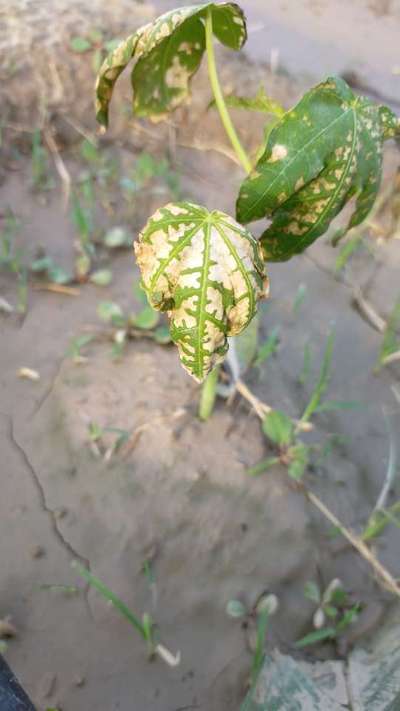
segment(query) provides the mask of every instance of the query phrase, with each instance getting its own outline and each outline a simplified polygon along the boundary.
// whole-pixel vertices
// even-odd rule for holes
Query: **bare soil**
[[[226,601],[239,597],[251,608],[266,589],[277,594],[281,605],[268,630],[268,645],[293,653],[293,642],[310,629],[313,607],[303,596],[304,582],[315,579],[325,585],[336,576],[364,607],[359,622],[347,631],[341,651],[378,627],[393,599],[376,584],[366,563],[342,543],[278,467],[259,479],[249,479],[245,470],[269,453],[256,417],[238,397],[229,406],[221,400],[207,424],[197,420],[199,389],[180,368],[175,349],[140,339],[131,342],[120,361],[110,359],[111,343],[99,337],[86,348],[87,362],[77,365],[65,353],[76,335],[104,330],[95,313],[100,300],[114,300],[127,310],[140,308],[131,288],[136,274],[132,255],[126,250],[112,259],[113,283],[106,289],[80,284],[78,296],[64,296],[30,288],[27,314],[0,314],[0,412],[2,495],[0,499],[0,617],[11,615],[18,634],[8,645],[7,659],[40,710],[53,706],[63,711],[176,711],[186,709],[225,711],[240,708],[250,668],[249,631],[225,614]],[[388,438],[381,407],[397,410],[391,387],[399,381],[399,365],[372,374],[382,337],[354,307],[351,288],[332,275],[337,252],[323,239],[307,255],[269,268],[273,294],[261,313],[261,338],[280,325],[280,351],[257,371],[252,369],[245,378],[258,397],[295,417],[300,415],[316,378],[328,332],[335,324],[336,339],[329,395],[333,399],[362,401],[359,410],[318,414],[310,440],[321,444],[338,435],[331,454],[308,472],[306,482],[345,524],[361,531],[381,489],[388,457]],[[241,169],[219,151],[226,143],[215,114],[203,111],[209,97],[203,74],[190,109],[179,112],[167,128],[128,123],[118,104],[113,107],[112,133],[100,144],[125,170],[143,148],[160,157],[166,153],[181,176],[183,194],[209,206],[232,211]],[[56,187],[45,195],[31,190],[30,134],[9,126],[2,155],[1,210],[11,209],[22,221],[16,238],[28,262],[39,244],[64,268],[73,265],[76,235],[69,211],[64,211],[58,175],[53,171]],[[139,613],[147,611],[156,619],[161,641],[183,659],[175,670],[158,661],[150,663],[135,631],[93,591],[88,591],[70,567],[72,558],[82,561]],[[383,317],[387,317],[399,292],[400,242],[381,240],[372,253],[361,251],[352,262],[350,276]],[[67,167],[75,181],[84,168],[78,149],[82,130],[94,131],[84,90],[81,103],[56,102],[50,121]],[[279,74],[245,60],[229,59],[223,71],[224,86],[246,93],[261,80],[288,107],[302,91],[306,81]],[[169,199],[168,191],[150,190],[131,206],[122,203],[117,177],[110,189],[108,208],[100,207],[96,216],[101,229],[128,221],[134,235],[151,210]],[[89,439],[89,423],[129,431],[131,446],[104,461]],[[378,545],[379,558],[399,577],[398,531],[388,528]],[[237,119],[248,146],[256,147],[263,123],[258,116],[246,123],[238,113]],[[14,276],[0,272],[0,295],[14,306],[18,303]],[[309,342],[314,357],[311,381],[299,385],[305,343]],[[394,145],[387,145],[384,186],[394,179],[398,158]],[[38,383],[17,378],[17,370],[24,365],[40,372]],[[20,111],[5,115],[9,123],[26,119],[31,99]],[[297,316],[292,307],[301,284],[308,288]],[[150,586],[142,568],[150,559],[156,584]],[[124,85],[118,92],[122,105],[129,91]],[[60,589],[62,585],[77,587],[76,593]],[[104,436],[107,447],[115,435]],[[67,124],[71,115],[79,127]]]

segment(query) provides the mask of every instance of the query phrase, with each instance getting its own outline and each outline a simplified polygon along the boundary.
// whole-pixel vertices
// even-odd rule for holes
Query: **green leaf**
[[[138,328],[146,330],[150,330],[156,327],[158,323],[161,315],[150,306],[146,306],[137,314],[132,317],[132,323]]]
[[[113,227],[105,234],[104,239],[104,243],[106,247],[111,248],[118,248],[122,247],[131,246],[131,238],[128,233],[124,228],[120,227]]]
[[[315,408],[314,412],[327,412],[337,410],[359,409],[364,406],[362,402],[358,401],[344,401],[328,400]]]
[[[325,350],[318,380],[315,387],[308,404],[302,416],[301,421],[304,422],[308,422],[313,414],[320,405],[322,397],[328,386],[330,374],[330,368],[332,359],[335,336],[335,332],[333,330],[328,336]]]
[[[267,96],[264,87],[260,87],[257,93],[254,97],[241,97],[231,94],[224,97],[226,103],[229,107],[277,115],[280,119],[285,114],[285,110],[279,103]],[[215,107],[215,99],[210,103],[210,107]]]
[[[120,612],[140,634],[146,642],[148,640],[147,628],[139,619],[125,604],[119,597],[115,594],[101,581],[91,573],[88,569],[74,561],[73,561],[71,565],[77,572],[82,577],[104,597],[109,602]]]
[[[246,616],[246,609],[243,603],[238,600],[233,599],[229,600],[226,606],[226,611],[227,615],[233,618],[240,618]]]
[[[400,331],[400,296],[396,302],[388,319],[387,324],[385,329],[377,363],[374,370],[377,370],[384,364],[385,358],[400,349],[400,339],[398,335]]]
[[[380,184],[382,168],[382,143],[398,126],[396,117],[385,107],[379,107],[363,96],[355,96],[344,80],[333,76],[306,93],[298,104],[281,118],[270,133],[265,150],[252,173],[242,184],[237,203],[237,220],[244,224],[265,217],[272,218],[272,224],[261,237],[265,260],[281,261],[301,252],[326,230],[333,219],[351,198],[356,197],[355,208],[348,224],[348,230],[364,220],[374,203]]]
[[[70,283],[73,279],[72,275],[62,268],[54,265],[48,269],[47,275],[50,281],[61,285]]]
[[[72,357],[76,357],[80,356],[81,350],[92,341],[93,341],[94,337],[92,334],[83,334],[77,337],[72,340],[67,350],[67,354]]]
[[[34,260],[30,265],[31,271],[39,273],[42,272],[46,272],[53,267],[54,263],[51,257],[45,256]]]
[[[100,154],[97,145],[91,141],[85,139],[82,143],[80,149],[81,156],[88,162],[95,163],[99,162],[100,158]]]
[[[100,302],[97,308],[97,313],[100,319],[107,321],[119,321],[123,319],[123,312],[121,308],[117,303],[108,301]]]
[[[303,385],[306,383],[309,377],[311,368],[312,358],[311,346],[307,341],[304,347],[303,358],[303,365],[302,370],[299,376],[299,382]]]
[[[202,381],[215,364],[223,360],[228,348],[227,337],[241,333],[255,315],[257,300],[265,294],[266,280],[258,243],[249,232],[224,213],[217,211],[210,212],[205,208],[187,202],[171,203],[157,211],[148,221],[134,246],[143,284],[150,304],[158,310],[168,311],[172,339],[178,346],[182,365],[198,382]]]
[[[270,468],[275,465],[279,463],[279,457],[270,457],[263,460],[253,467],[248,469],[246,473],[251,476],[257,476],[266,472]]]
[[[360,611],[360,603],[356,603],[351,609],[345,611],[342,617],[338,623],[337,622],[336,629],[337,633],[342,632],[350,625],[354,623],[358,619]]]
[[[352,255],[358,250],[362,243],[362,235],[357,235],[345,242],[345,243],[341,248],[335,263],[335,271],[338,272],[342,270],[345,266]]]
[[[265,658],[265,640],[268,621],[269,617],[269,613],[268,609],[263,609],[259,614],[257,620],[257,628],[256,647],[253,656],[251,674],[251,680],[252,686],[256,682]]]
[[[188,98],[190,80],[199,67],[205,48],[205,34],[204,19],[209,8],[212,14],[213,31],[219,41],[228,47],[237,50],[241,48],[247,37],[245,20],[241,10],[235,3],[226,3],[218,4],[210,3],[182,7],[165,13],[130,36],[108,55],[100,70],[96,86],[96,113],[98,122],[106,127],[108,123],[108,110],[115,82],[132,58],[135,62],[131,76],[133,92],[133,111],[136,115],[161,119]]]
[[[257,353],[258,340],[259,320],[258,315],[256,315],[244,332],[237,337],[235,341],[236,354],[239,362],[240,372],[246,371],[252,363]]]
[[[288,450],[288,454],[291,458],[291,461],[288,466],[288,473],[291,477],[297,481],[301,479],[304,473],[309,461],[309,447],[301,443],[299,443]]]
[[[293,304],[292,311],[295,316],[297,316],[298,312],[299,312],[300,308],[304,301],[307,293],[307,287],[305,284],[301,283],[298,288],[295,297]]]
[[[92,45],[90,41],[86,38],[77,36],[77,37],[72,38],[70,42],[70,46],[73,51],[77,53],[82,53],[86,52],[91,49],[92,49]]]
[[[164,326],[158,326],[153,332],[152,337],[158,344],[162,345],[166,345],[172,342],[171,336],[168,327]]]
[[[75,262],[75,269],[76,277],[80,280],[84,280],[88,276],[91,266],[91,260],[86,252],[82,252],[76,257]]]
[[[335,628],[331,627],[326,627],[312,632],[308,634],[295,643],[296,648],[303,648],[307,646],[331,639],[335,639],[336,633]]]
[[[321,600],[321,595],[320,590],[317,584],[312,581],[307,581],[304,587],[304,595],[307,599],[316,604],[319,605]]]
[[[266,340],[260,347],[258,350],[256,359],[254,365],[259,366],[264,362],[271,356],[276,352],[279,344],[279,336],[280,330],[278,326],[277,326],[273,328],[272,327],[271,332]]]
[[[217,394],[217,389],[219,373],[219,365],[208,374],[201,389],[201,393],[198,412],[199,419],[203,421],[207,421],[213,412]]]
[[[111,283],[112,279],[112,271],[108,269],[104,269],[100,270],[95,270],[90,276],[90,281],[96,285],[101,286],[107,286]]]
[[[294,433],[294,426],[291,418],[284,413],[278,410],[274,410],[265,415],[263,422],[262,427],[265,434],[269,439],[280,447],[288,446],[293,441]]]

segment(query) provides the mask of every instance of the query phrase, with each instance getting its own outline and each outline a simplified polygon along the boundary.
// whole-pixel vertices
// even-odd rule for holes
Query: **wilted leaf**
[[[183,367],[200,383],[214,365],[222,360],[228,348],[227,337],[239,334],[249,324],[255,313],[257,300],[265,294],[267,282],[257,242],[248,231],[227,215],[218,211],[210,212],[204,208],[187,202],[171,203],[160,209],[151,217],[139,236],[139,242],[134,244],[138,264],[142,275],[142,282],[151,305],[158,310],[167,311],[170,317],[171,337],[178,346]]]
[[[233,49],[240,49],[247,38],[245,20],[241,9],[233,3],[207,4],[183,7],[167,12],[126,39],[107,57],[100,70],[96,87],[96,110],[97,120],[105,127],[108,123],[108,109],[115,83],[121,73],[133,57],[136,61],[131,76],[133,92],[133,110],[136,115],[160,119],[178,106],[188,97],[190,80],[199,67],[205,47],[205,32],[204,19],[209,9],[212,14],[213,31],[220,42]]]
[[[274,410],[269,413],[267,413],[263,421],[262,427],[264,432],[269,439],[280,447],[284,447],[290,445],[293,439],[294,433],[294,426],[291,418],[286,415],[282,412],[277,410]]]
[[[306,93],[298,104],[281,118],[270,133],[265,150],[252,173],[242,184],[237,204],[237,219],[244,224],[266,216],[272,218],[272,225],[263,233],[261,240],[265,258],[272,261],[281,261],[301,252],[326,230],[332,220],[352,197],[357,199],[348,229],[360,223],[366,217],[374,202],[380,185],[382,165],[382,145],[384,140],[400,131],[398,119],[388,108],[375,105],[367,98],[354,95],[344,80],[333,76]]]

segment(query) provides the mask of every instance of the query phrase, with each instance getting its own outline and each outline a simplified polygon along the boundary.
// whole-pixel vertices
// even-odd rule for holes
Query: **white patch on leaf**
[[[135,246],[135,251],[142,276],[142,280],[150,302],[155,308],[167,310],[171,320],[171,334],[178,347],[183,367],[198,381],[202,381],[213,366],[223,359],[228,347],[227,337],[242,332],[255,314],[257,300],[265,295],[268,281],[264,273],[259,244],[245,228],[223,213],[217,211],[211,212],[190,203],[169,204],[156,212],[143,229]]]

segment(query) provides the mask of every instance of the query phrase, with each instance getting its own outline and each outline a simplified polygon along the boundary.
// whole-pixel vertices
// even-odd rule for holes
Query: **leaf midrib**
[[[235,250],[232,246],[230,242],[226,237],[223,231],[221,229],[219,224],[214,224],[221,237],[234,259],[240,272],[245,280],[247,288],[247,293],[249,300],[249,318],[254,312],[255,302],[254,295],[254,291],[248,274],[241,261],[238,257]],[[237,299],[235,297],[235,304],[237,303]]]
[[[203,221],[197,222],[191,218],[190,222],[195,222],[195,226],[181,239],[176,244],[176,245],[158,268],[156,272],[151,279],[150,285],[151,290],[155,287],[158,279],[162,273],[168,266],[174,257],[179,254],[182,250],[193,237],[204,225],[207,221],[207,217],[202,220]],[[157,228],[161,223],[156,223]],[[183,221],[177,220],[177,224]],[[171,224],[170,220],[167,224]],[[149,235],[149,236],[151,240],[151,235]]]
[[[324,218],[329,211],[344,183],[344,182],[348,175],[354,153],[358,131],[357,115],[355,110],[352,108],[353,116],[353,140],[351,150],[347,164],[342,176],[327,205],[326,209],[322,211],[317,220],[312,226],[310,230],[305,234],[309,234],[318,227],[321,222],[322,218]]]
[[[272,189],[276,181],[288,170],[295,160],[297,160],[299,153],[302,154],[305,150],[322,136],[335,125],[338,121],[343,120],[348,113],[353,110],[352,107],[348,107],[342,114],[336,118],[316,135],[306,143],[302,147],[299,151],[297,151],[291,160],[285,164],[281,171],[276,176],[259,198],[253,203],[251,209],[246,210],[246,216],[244,216],[243,222],[247,222],[248,214],[254,211]],[[261,170],[264,166],[260,166]]]
[[[208,279],[210,256],[210,238],[211,224],[208,219],[203,226],[204,240],[203,266],[201,276],[200,291],[197,308],[198,316],[197,341],[197,347],[195,350],[195,360],[197,371],[193,370],[198,377],[202,377],[204,373],[204,354],[203,343],[207,295]]]

